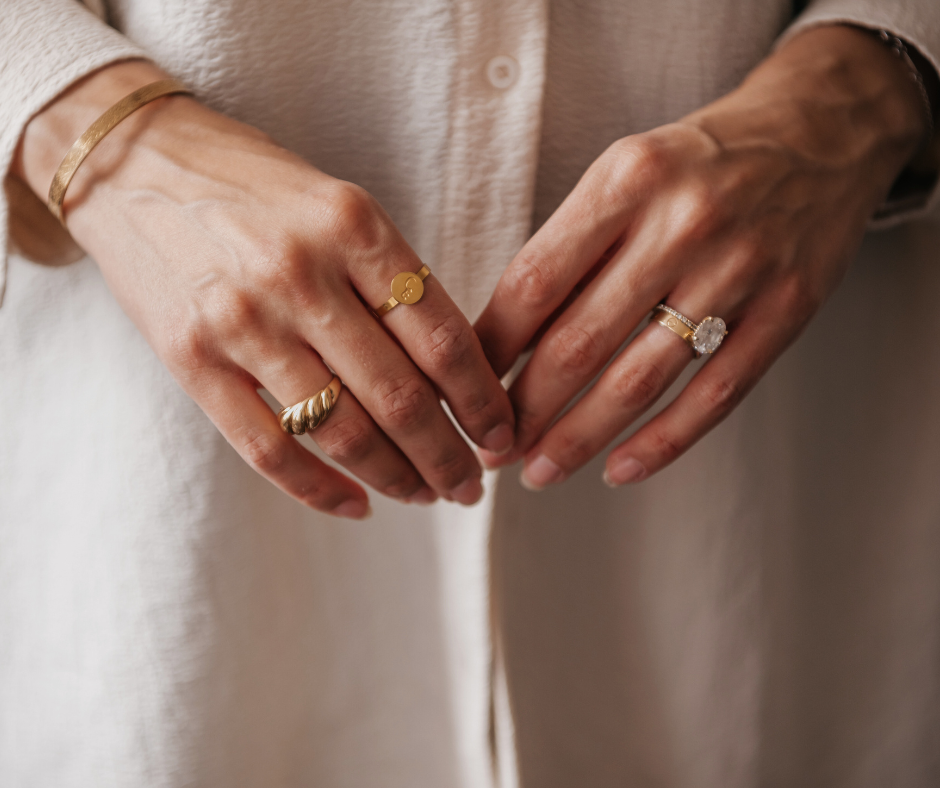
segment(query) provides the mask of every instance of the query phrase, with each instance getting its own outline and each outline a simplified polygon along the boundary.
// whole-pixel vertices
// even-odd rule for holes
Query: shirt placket
[[[528,237],[532,211],[545,72],[548,19],[547,0],[460,0],[454,5],[458,59],[454,78],[439,251],[449,287],[472,319],[486,303],[502,271]]]

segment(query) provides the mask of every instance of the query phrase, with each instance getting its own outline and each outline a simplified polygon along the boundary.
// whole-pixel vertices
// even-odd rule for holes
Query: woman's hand
[[[664,393],[694,356],[677,334],[656,323],[644,328],[615,359],[617,349],[660,301],[698,322],[707,316],[724,317],[730,331],[722,346],[669,406],[609,454],[604,480],[613,485],[639,481],[665,467],[728,415],[799,333],[839,281],[859,245],[868,220],[925,134],[927,115],[903,63],[872,35],[849,27],[829,27],[803,33],[758,67],[738,90],[677,123],[615,142],[589,169],[573,192],[509,265],[476,328],[496,372],[503,375],[534,337],[539,337],[532,356],[509,390],[518,422],[514,449],[501,457],[483,454],[488,465],[503,465],[525,456],[523,483],[534,489],[561,482],[601,451]],[[580,401],[553,424],[561,412],[609,361],[610,365]]]
[[[397,307],[378,322],[369,309],[388,300],[390,280],[401,271],[417,271],[422,265],[377,202],[362,189],[327,176],[251,128],[205,108],[189,97],[172,97],[144,106],[115,128],[81,166],[67,194],[64,211],[72,234],[97,261],[112,291],[168,368],[248,463],[288,493],[316,509],[359,518],[368,513],[367,495],[359,485],[320,461],[280,429],[276,416],[256,391],[262,385],[283,405],[292,405],[328,385],[334,369],[345,385],[330,418],[311,435],[325,453],[377,490],[403,500],[430,502],[439,495],[468,505],[481,496],[480,465],[441,407],[439,391],[470,438],[493,451],[509,448],[514,435],[511,405],[468,322],[431,274],[421,302]],[[138,62],[109,67],[73,89],[30,122],[16,169],[41,196],[66,149],[100,112],[135,88],[166,76],[149,64]]]

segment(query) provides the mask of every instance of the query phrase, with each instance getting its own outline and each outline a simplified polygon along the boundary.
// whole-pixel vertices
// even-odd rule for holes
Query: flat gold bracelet
[[[48,207],[52,214],[65,226],[65,221],[62,207],[66,191],[79,166],[99,142],[119,123],[139,108],[160,97],[173,94],[192,94],[191,90],[176,79],[165,79],[143,86],[119,101],[102,114],[75,142],[64,158],[54,176],[49,190]]]

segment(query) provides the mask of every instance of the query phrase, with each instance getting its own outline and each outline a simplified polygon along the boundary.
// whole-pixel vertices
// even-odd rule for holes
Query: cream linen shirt
[[[374,520],[345,523],[302,508],[248,469],[168,375],[110,295],[91,260],[53,269],[8,253],[0,326],[0,786],[282,786],[457,787],[658,785],[679,788],[756,788],[760,786],[934,786],[940,769],[940,351],[927,331],[940,291],[940,229],[929,205],[917,220],[869,239],[842,289],[732,418],[667,471],[634,489],[607,490],[597,460],[564,485],[535,496],[519,488],[513,471],[488,477],[487,496],[477,507],[406,507],[374,496]],[[809,25],[843,20],[893,31],[939,63],[940,5],[934,0],[818,0],[795,21],[785,0],[551,0],[114,0],[102,8],[111,27],[72,0],[0,0],[0,172],[5,172],[27,119],[77,78],[118,59],[146,55],[193,87],[203,102],[266,131],[325,171],[371,190],[471,319],[480,312],[505,265],[599,153],[616,139],[672,120],[733,88],[779,39]],[[0,199],[0,249],[7,249],[8,204]]]

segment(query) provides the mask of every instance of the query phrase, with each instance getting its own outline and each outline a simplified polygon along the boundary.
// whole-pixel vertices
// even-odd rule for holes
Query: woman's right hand
[[[510,404],[469,323],[431,274],[420,303],[395,308],[378,322],[369,309],[387,300],[393,275],[422,265],[378,203],[361,188],[329,177],[251,128],[204,107],[190,97],[159,98],[120,123],[83,163],[69,189],[64,206],[68,229],[99,265],[113,293],[173,375],[248,463],[286,492],[315,509],[355,518],[368,515],[368,498],[360,485],[323,463],[280,429],[276,415],[257,393],[262,386],[284,405],[292,405],[328,385],[334,369],[345,386],[331,415],[311,436],[326,454],[380,492],[405,501],[431,502],[438,496],[472,505],[482,495],[480,464],[440,406],[441,394],[462,428],[479,445],[495,453],[510,449],[515,428]],[[148,62],[127,62],[103,69],[72,88],[32,120],[25,133],[14,169],[42,197],[66,149],[99,114],[133,89],[166,76]]]

